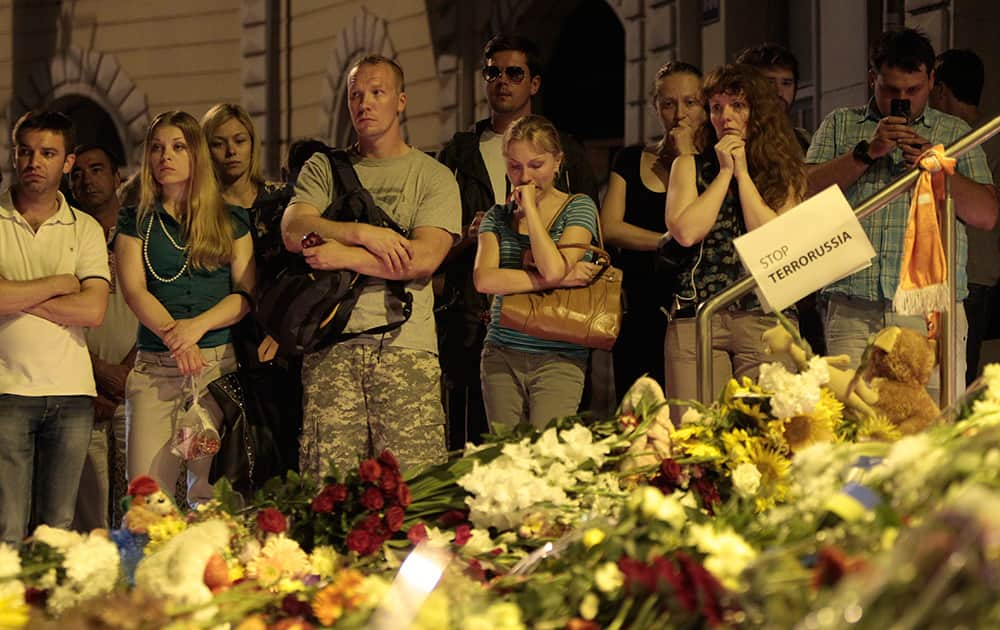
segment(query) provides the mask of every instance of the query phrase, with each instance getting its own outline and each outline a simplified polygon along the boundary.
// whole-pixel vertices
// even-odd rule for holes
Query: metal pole
[[[712,390],[712,349],[711,318],[716,313],[753,289],[757,285],[751,276],[747,276],[699,305],[696,314],[696,368],[698,372],[698,400],[707,404],[715,394]],[[880,209],[898,197],[910,191],[919,175],[919,169],[913,169],[877,193],[871,196],[855,209],[856,216],[861,219]],[[957,158],[988,140],[1000,131],[1000,114],[987,123],[971,131],[946,149],[946,155]],[[946,253],[949,269],[949,288],[953,314],[955,302],[955,269],[952,263],[954,252],[954,208],[949,193],[946,204],[947,217],[945,221]],[[955,354],[956,339],[953,331],[945,335],[945,346],[942,350],[942,357]],[[951,385],[941,384],[942,402],[954,400],[953,378]],[[949,323],[949,313],[944,313],[944,327],[946,331],[955,326]],[[945,397],[946,387],[951,387],[951,399]]]
[[[940,370],[940,397],[939,404],[943,410],[953,404],[956,398],[956,367],[958,363],[956,353],[965,350],[959,347],[957,336],[957,312],[958,304],[955,291],[957,271],[955,211],[951,190],[952,177],[945,173],[944,239],[947,274],[948,300],[946,310],[942,315],[942,335],[939,342]]]

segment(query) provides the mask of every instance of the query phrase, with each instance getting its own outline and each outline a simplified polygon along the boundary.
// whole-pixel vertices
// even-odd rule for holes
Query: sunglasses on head
[[[526,73],[525,69],[519,66],[510,66],[503,68],[496,66],[485,66],[482,70],[482,75],[485,80],[492,83],[500,78],[501,74],[505,74],[510,81],[514,83],[519,83],[524,80]]]

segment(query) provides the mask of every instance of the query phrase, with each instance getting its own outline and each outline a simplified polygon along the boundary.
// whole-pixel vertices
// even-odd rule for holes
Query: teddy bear
[[[855,369],[845,369],[851,363],[848,354],[822,357],[828,366],[829,379],[826,386],[845,406],[866,417],[874,417],[877,413],[873,407],[879,396],[864,380],[855,378]],[[762,334],[762,340],[768,353],[777,356],[783,356],[789,359],[801,370],[807,369],[810,355],[804,348],[804,342],[795,338],[789,330],[790,325],[780,322]]]
[[[127,512],[124,517],[124,522],[126,529],[135,534],[146,534],[150,525],[168,517],[179,517],[179,511],[170,497],[161,490],[157,482],[150,476],[144,475],[136,478],[129,484],[127,492],[128,496]]]
[[[866,369],[866,376],[879,397],[873,408],[897,426],[904,435],[914,434],[924,430],[934,423],[941,411],[925,388],[935,366],[936,343],[914,329],[891,326],[880,331],[873,340]]]

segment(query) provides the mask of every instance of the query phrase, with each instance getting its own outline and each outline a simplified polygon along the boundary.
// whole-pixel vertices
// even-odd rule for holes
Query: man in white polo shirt
[[[56,112],[30,112],[19,119],[12,132],[13,164],[18,180],[0,199],[0,541],[19,543],[32,523],[68,528],[73,518],[76,497],[93,423],[93,404],[96,388],[83,329],[101,324],[107,304],[110,278],[106,248],[100,224],[89,215],[71,208],[59,191],[60,179],[72,167],[72,122]]]

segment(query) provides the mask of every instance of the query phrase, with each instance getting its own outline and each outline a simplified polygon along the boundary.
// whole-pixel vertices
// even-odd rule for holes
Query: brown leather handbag
[[[582,287],[550,289],[536,292],[503,295],[500,322],[501,326],[529,334],[541,339],[573,343],[596,349],[611,350],[620,331],[623,312],[622,301],[622,271],[610,265],[610,255],[604,250],[599,217],[597,221],[599,247],[588,244],[564,244],[556,246],[561,249],[576,248],[592,251],[596,256],[594,262],[603,268],[588,285]],[[570,203],[572,196],[552,221],[550,227]]]

